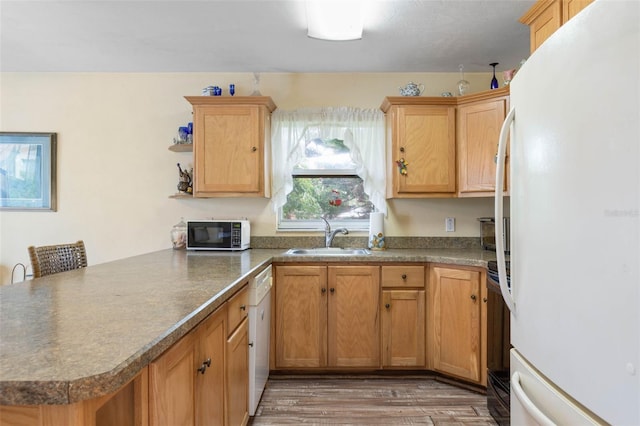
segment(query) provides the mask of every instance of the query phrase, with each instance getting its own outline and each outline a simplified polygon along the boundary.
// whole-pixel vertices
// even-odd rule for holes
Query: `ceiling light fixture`
[[[307,0],[306,5],[308,32],[308,36],[313,38],[336,41],[357,40],[362,38],[363,24],[363,4],[362,0]]]

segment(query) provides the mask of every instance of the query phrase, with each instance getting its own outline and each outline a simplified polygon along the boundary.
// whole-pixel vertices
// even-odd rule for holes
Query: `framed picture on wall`
[[[0,210],[25,210],[56,211],[56,151],[57,133],[0,132]]]

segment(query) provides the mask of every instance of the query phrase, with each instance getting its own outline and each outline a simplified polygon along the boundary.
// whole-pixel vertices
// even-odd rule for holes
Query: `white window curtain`
[[[357,165],[356,173],[363,180],[364,190],[378,211],[387,213],[385,194],[385,128],[384,113],[377,109],[363,109],[347,107],[336,108],[312,108],[289,111],[276,110],[272,116],[272,202],[275,213],[286,203],[287,196],[293,189],[293,168],[303,159],[307,128],[318,128],[323,139],[334,138],[342,140],[349,149],[352,160]]]

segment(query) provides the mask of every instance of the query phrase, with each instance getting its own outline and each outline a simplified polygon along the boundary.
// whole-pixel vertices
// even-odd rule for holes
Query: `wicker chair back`
[[[36,247],[32,246],[28,247],[29,254],[34,278],[70,270],[83,268],[87,266],[87,260],[84,242],[81,240],[74,243]]]

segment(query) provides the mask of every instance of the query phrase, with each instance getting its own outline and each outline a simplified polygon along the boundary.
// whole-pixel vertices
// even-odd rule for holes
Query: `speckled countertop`
[[[485,267],[487,261],[495,258],[495,253],[474,249],[393,249],[358,258],[299,256],[286,255],[283,249],[253,249],[243,252],[192,252],[165,250],[0,287],[0,405],[66,404],[100,396],[117,390],[224,302],[250,278],[272,262],[350,261],[385,262],[434,262]]]

